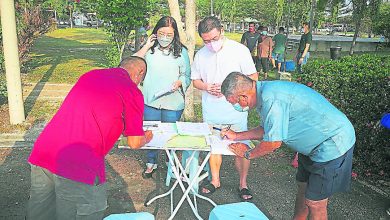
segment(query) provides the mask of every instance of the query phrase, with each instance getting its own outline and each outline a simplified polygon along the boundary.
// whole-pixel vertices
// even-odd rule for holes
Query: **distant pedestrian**
[[[282,27],[279,28],[279,33],[274,36],[273,39],[274,45],[275,45],[273,50],[272,53],[272,57],[271,61],[274,69],[275,67],[276,69],[276,60],[277,62],[277,69],[280,73],[282,61],[283,62],[284,62],[285,44],[287,40],[287,38],[285,34],[284,33],[284,28]]]
[[[310,56],[310,51],[309,53],[310,47],[310,46],[312,43],[312,34],[310,29],[310,25],[307,21],[302,24],[304,33],[301,37],[299,45],[296,56],[297,68],[298,72],[301,73],[302,71],[302,65],[305,65],[307,62]]]
[[[256,64],[257,57],[256,56],[257,48],[259,41],[260,37],[260,33],[256,32],[255,28],[255,24],[254,22],[250,22],[248,31],[247,31],[242,35],[241,42],[243,44],[248,48],[250,52],[254,63]]]
[[[270,68],[269,66],[271,58],[272,58],[272,49],[274,44],[271,37],[268,36],[268,28],[266,27],[262,27],[261,36],[261,43],[258,44],[258,54],[259,64],[260,64],[264,75],[264,79],[267,79],[268,77],[268,72]],[[259,66],[258,69],[260,69]]]

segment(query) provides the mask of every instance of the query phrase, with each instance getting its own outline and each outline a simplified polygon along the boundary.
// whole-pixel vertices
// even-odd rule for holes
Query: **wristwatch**
[[[244,158],[245,158],[249,160],[250,160],[250,155],[251,151],[249,150],[244,153]]]

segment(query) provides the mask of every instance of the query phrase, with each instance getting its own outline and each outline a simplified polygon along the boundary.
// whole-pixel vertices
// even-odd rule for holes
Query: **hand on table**
[[[248,150],[248,146],[246,144],[242,143],[238,142],[240,143],[233,143],[229,145],[229,149],[238,156],[240,157],[244,157],[245,152]]]
[[[146,131],[145,132],[145,139],[146,143],[149,143],[153,137],[153,135],[152,131],[148,130]]]
[[[229,128],[224,128],[220,133],[220,135],[222,139],[235,140],[237,137],[237,133]]]

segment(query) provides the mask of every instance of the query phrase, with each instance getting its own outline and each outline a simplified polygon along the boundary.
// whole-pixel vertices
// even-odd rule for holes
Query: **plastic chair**
[[[218,205],[211,211],[209,216],[209,220],[268,220],[268,219],[253,203],[245,202],[241,202],[239,203],[234,203],[230,204]]]
[[[141,212],[137,213],[128,213],[116,214],[112,214],[104,218],[104,220],[155,220],[154,215],[151,214],[147,212]]]
[[[189,174],[189,180],[191,181],[194,179],[199,166],[199,151],[195,151],[194,156],[186,170],[186,173]],[[210,180],[211,176],[207,174],[209,173],[209,165],[208,162],[205,168],[206,172],[198,177],[198,181],[195,182],[193,186],[194,191],[198,193],[199,186],[199,182],[206,178],[207,176]],[[182,160],[181,162],[184,167],[187,165],[187,162],[190,158],[193,152],[194,151],[192,151],[186,150],[182,151]],[[171,178],[176,178],[172,170],[172,168],[170,164],[168,164],[166,180],[166,186],[170,185]],[[171,152],[172,158],[173,156]]]

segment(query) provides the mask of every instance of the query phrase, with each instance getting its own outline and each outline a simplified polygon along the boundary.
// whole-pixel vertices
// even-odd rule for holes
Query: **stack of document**
[[[199,136],[207,136],[211,134],[210,128],[208,124],[206,123],[201,123],[183,122],[176,122],[176,124],[179,136],[180,135]]]

